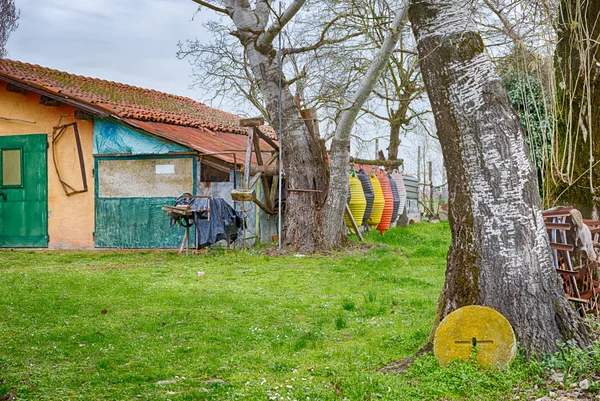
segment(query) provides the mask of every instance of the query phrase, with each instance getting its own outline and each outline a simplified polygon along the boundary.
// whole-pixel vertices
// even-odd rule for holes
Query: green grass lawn
[[[378,369],[392,362],[411,356],[427,341],[444,277],[445,257],[451,239],[447,223],[391,229],[384,237],[370,232],[366,240],[386,244],[368,249],[358,247],[328,256],[310,257],[295,256],[269,257],[257,250],[231,252],[211,251],[206,255],[185,257],[173,252],[80,252],[0,251],[0,400],[222,400],[226,399],[271,400],[342,400],[507,399],[514,394],[528,394],[535,384],[543,385],[541,366],[521,359],[503,371],[479,369],[471,363],[456,363],[450,369],[440,368],[432,356],[422,357],[404,374],[381,374]]]

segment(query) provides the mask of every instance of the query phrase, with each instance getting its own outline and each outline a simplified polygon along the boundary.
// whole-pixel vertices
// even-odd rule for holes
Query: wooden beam
[[[255,131],[258,136],[275,150],[278,151],[279,151],[279,146],[267,135],[261,131],[259,127],[256,127]]]
[[[380,166],[392,168],[396,168],[401,165],[403,165],[403,159],[393,160],[378,160],[362,159],[350,157],[350,163],[369,165],[376,166]]]
[[[39,103],[45,106],[54,107],[59,107],[61,103],[60,101],[56,100],[44,95],[41,95]]]
[[[258,172],[251,180],[249,184],[249,188],[253,188],[256,184],[256,183],[260,178],[262,176],[262,172]],[[278,159],[278,153],[275,153],[269,158],[265,164],[265,165],[269,165]]]
[[[259,173],[261,173],[265,176],[277,176],[278,174],[278,167],[275,165],[251,165],[250,168],[250,173],[251,175],[255,175]]]
[[[94,121],[94,116],[90,113],[82,110],[76,109],[74,113],[74,115],[75,119],[80,120]]]
[[[30,92],[25,89],[15,85],[11,83],[7,83],[6,90],[9,92],[16,93],[22,95],[26,95]]]
[[[258,206],[265,212],[268,214],[274,214],[274,211],[270,209],[258,199],[256,198],[254,190],[242,189],[238,189],[231,192],[232,199],[236,201],[247,201],[254,202]]]
[[[568,223],[559,223],[547,222],[545,225],[548,230],[554,229],[559,230],[563,230],[563,231],[572,229],[571,228],[571,225]]]
[[[239,122],[241,127],[257,127],[263,125],[264,125],[264,117],[260,116],[258,117],[257,117],[242,119]]]
[[[349,208],[348,204],[345,204],[345,212],[346,214],[349,218],[354,229],[356,234],[360,241],[364,241],[364,240],[356,222]]]
[[[271,202],[270,189],[270,184],[267,178],[267,174],[262,174],[261,181],[263,185],[263,189],[265,197],[266,204],[268,209],[273,210],[273,206]],[[258,165],[262,165],[264,164],[260,150],[260,139],[256,131],[260,130],[256,127],[252,128],[256,135],[253,136],[254,147],[256,160]]]
[[[572,251],[574,250],[574,246],[570,244],[566,244],[560,243],[550,242],[550,248],[552,249],[564,251]]]
[[[231,195],[232,199],[236,201],[248,201],[252,202],[256,199],[255,190],[245,189],[234,189],[236,190],[232,190]]]
[[[237,152],[241,153],[242,152],[246,152],[246,149],[223,149],[223,152]],[[261,153],[269,153],[269,154],[273,152],[273,149],[269,149],[263,148],[264,149],[260,149]]]
[[[249,184],[250,182],[250,171],[251,158],[253,146],[253,139],[254,133],[254,129],[249,133],[248,138],[248,140],[245,159],[244,168],[244,187],[246,188],[250,188]]]
[[[271,181],[271,205],[273,205],[273,206],[274,211],[276,207],[276,203],[278,192],[278,186],[279,182],[278,177],[273,177]]]

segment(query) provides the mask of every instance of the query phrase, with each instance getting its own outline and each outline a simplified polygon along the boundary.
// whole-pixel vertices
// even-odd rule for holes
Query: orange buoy
[[[387,176],[384,171],[380,170],[378,173],[377,178],[379,179],[384,198],[384,206],[380,222],[377,228],[380,231],[381,235],[390,228],[390,224],[394,206],[394,200],[389,180]]]
[[[349,189],[350,187],[351,196],[350,201],[348,206],[357,226],[362,222],[367,204],[365,196],[362,187],[362,183],[353,171],[350,176]],[[345,214],[345,221],[347,226],[351,232],[355,232],[354,231],[352,224],[347,214]]]
[[[385,201],[380,182],[374,174],[372,173],[369,178],[372,186],[374,195],[374,199],[371,214],[368,220],[368,224],[371,229],[375,229],[379,225],[383,211],[385,203]]]

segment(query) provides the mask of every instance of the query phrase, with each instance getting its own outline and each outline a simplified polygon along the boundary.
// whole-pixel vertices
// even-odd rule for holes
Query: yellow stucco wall
[[[93,140],[93,121],[75,120],[73,107],[65,105],[57,107],[39,105],[40,95],[31,92],[26,95],[8,92],[5,83],[0,81],[0,136],[45,133],[51,141],[54,126],[72,122],[77,122],[83,151],[88,188],[88,192],[67,196],[58,178],[54,163],[51,142],[48,151],[48,224],[49,248],[93,248],[94,215]],[[72,128],[56,144],[56,158],[63,180],[77,189],[82,188],[78,156]],[[31,121],[36,124],[3,120],[7,118]]]

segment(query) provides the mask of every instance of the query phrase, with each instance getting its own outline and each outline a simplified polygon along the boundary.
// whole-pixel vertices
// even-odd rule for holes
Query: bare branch
[[[269,48],[277,35],[285,26],[298,12],[304,4],[306,0],[293,0],[292,2],[280,17],[278,17],[276,22],[271,25],[264,33],[260,35],[257,41],[257,48],[263,50]]]
[[[329,39],[327,40],[323,38],[317,42],[315,44],[298,48],[286,48],[281,50],[282,56],[290,54],[296,54],[316,50],[321,47],[325,45],[330,45],[340,43],[348,40],[362,35],[362,32],[354,32],[356,33],[349,34],[341,38],[335,39]]]
[[[401,53],[413,55],[417,55],[419,54],[415,51],[406,49],[399,48],[392,51],[395,53]]]
[[[224,13],[222,14],[230,15],[229,11],[227,9],[219,7],[213,4],[203,0],[191,0],[194,2],[200,5],[210,9],[219,13]]]

